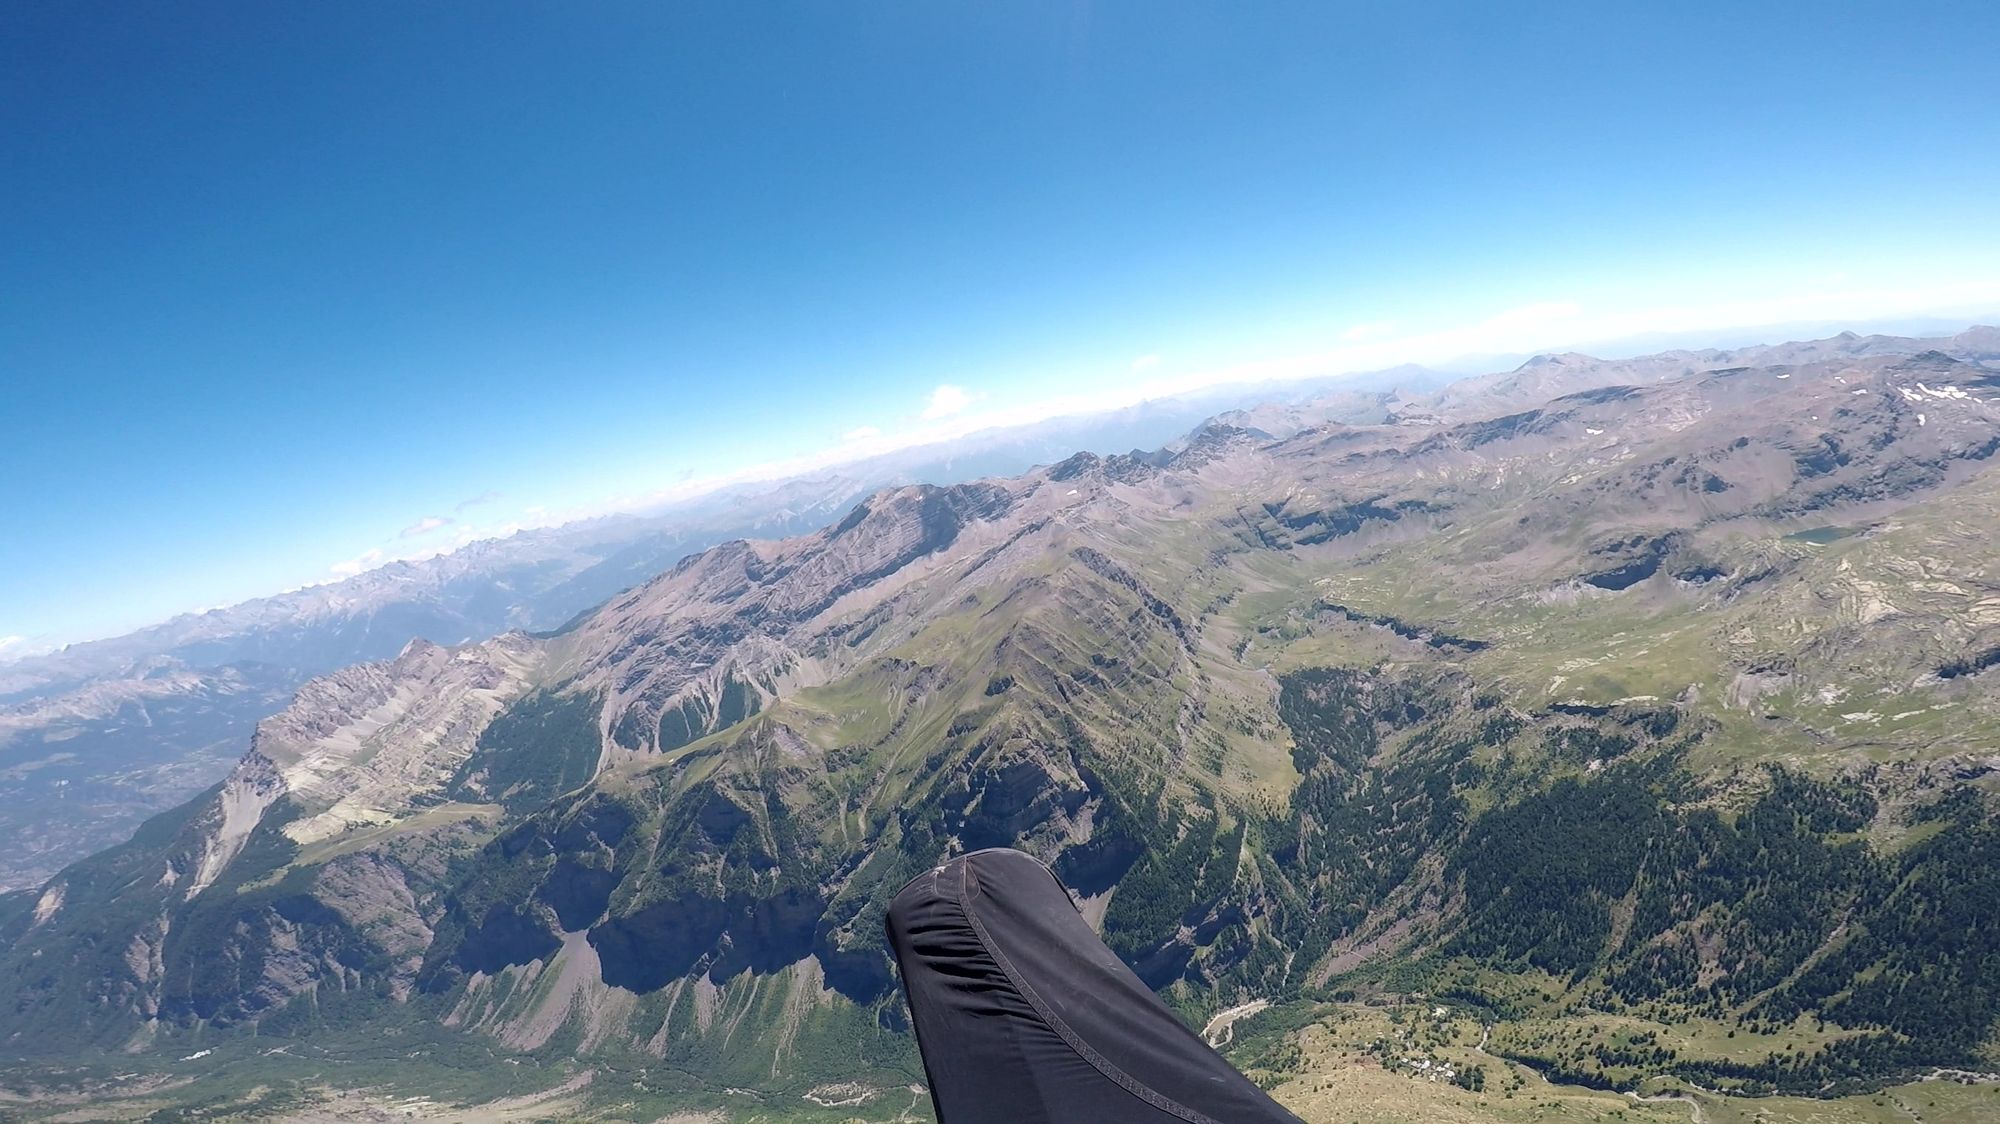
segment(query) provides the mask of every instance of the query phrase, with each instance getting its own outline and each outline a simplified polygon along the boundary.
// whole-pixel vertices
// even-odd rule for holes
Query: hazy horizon
[[[125,626],[56,640],[0,633],[0,663],[53,653],[72,645],[112,638],[181,617],[337,583],[400,562],[421,562],[477,545],[498,542],[523,531],[558,529],[598,519],[664,515],[730,489],[758,490],[826,474],[879,457],[949,448],[954,442],[1031,427],[1039,423],[1081,419],[1208,393],[1258,399],[1267,385],[1274,394],[1287,384],[1327,378],[1360,380],[1402,366],[1422,366],[1457,379],[1503,371],[1506,364],[1572,348],[1554,346],[1513,353],[1470,355],[1428,363],[1409,361],[1384,367],[1326,372],[1301,367],[1296,373],[1284,373],[1287,363],[1270,364],[1281,372],[1261,381],[1192,381],[1168,392],[1076,410],[1043,402],[998,422],[966,410],[942,426],[846,440],[810,455],[750,466],[733,474],[690,478],[646,494],[622,496],[623,506],[536,513],[537,519],[475,535],[461,535],[448,544],[394,550],[414,536],[403,533],[316,580],[282,588],[258,590],[216,605],[175,610]],[[1948,335],[2000,321],[1995,317],[1953,318],[1932,317],[1790,324],[1703,331],[1676,331],[1598,343],[1595,357],[1615,360],[1679,349],[1725,349],[1827,338],[1846,332],[1905,336]],[[440,524],[467,528],[455,518]]]
[[[1962,14],[1899,11],[1895,24],[1811,6],[1510,14],[1470,4],[1421,12],[1041,6],[1013,10],[595,8],[587,17],[519,4],[467,13],[364,4],[329,8],[15,8],[1,17],[17,174],[0,186],[9,244],[0,342],[7,378],[9,532],[0,548],[0,652],[99,636],[529,527],[1007,425],[1219,385],[1706,333],[1720,339],[1761,325],[1991,319],[2000,309],[1990,190],[2000,152],[1972,142],[1998,112],[1976,58],[1930,45],[1969,37]]]

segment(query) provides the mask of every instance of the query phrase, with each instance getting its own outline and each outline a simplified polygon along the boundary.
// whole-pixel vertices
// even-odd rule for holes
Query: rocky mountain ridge
[[[838,1072],[911,1073],[878,922],[888,894],[940,855],[984,845],[1021,845],[1055,862],[1109,942],[1148,980],[1197,1011],[1410,978],[1461,991],[1489,1009],[1659,1010],[1835,1020],[1847,1036],[1809,1058],[1728,1068],[1682,1057],[1683,1072],[1745,1088],[1846,1087],[1928,1065],[1973,1065],[1993,1031],[1989,1008],[1913,1014],[1883,987],[2000,996],[1990,941],[1935,945],[1982,884],[2000,709],[1982,675],[2000,644],[2000,561],[1977,531],[2000,515],[2000,373],[1930,351],[1694,372],[1643,384],[1582,387],[1528,409],[1475,420],[1317,425],[1285,437],[1219,424],[1156,456],[1076,456],[1016,478],[879,492],[814,534],[708,549],[561,629],[448,649],[425,644],[315,682],[271,720],[223,786],[0,909],[8,1049],[83,1041],[124,1048],[293,1032],[306,1019],[365,1029],[414,1012],[503,1048],[670,1065],[697,1100],[728,1088],[780,1089]]]
[[[973,434],[942,445],[920,446],[773,483],[741,485],[653,515],[615,516],[517,533],[425,560],[393,562],[348,579],[182,617],[125,636],[75,645],[47,656],[0,661],[0,826],[25,843],[0,861],[0,888],[37,884],[61,865],[123,838],[144,815],[170,806],[223,775],[254,727],[310,677],[358,662],[390,658],[413,636],[448,645],[482,639],[509,629],[549,630],[706,546],[742,536],[779,538],[825,526],[877,488],[912,482],[952,483],[987,475],[1009,475],[1085,448],[1124,449],[1169,443],[1210,414],[1248,400],[1278,404],[1312,395],[1316,383],[1279,387],[1227,387],[1110,411]],[[1374,386],[1374,375],[1337,379],[1349,388]]]

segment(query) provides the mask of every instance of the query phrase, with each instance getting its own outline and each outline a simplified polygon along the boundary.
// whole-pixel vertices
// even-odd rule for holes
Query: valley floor
[[[1461,1012],[1420,1000],[1386,1003],[1379,1000],[1277,1010],[1260,1029],[1259,1010],[1233,1012],[1226,1052],[1309,1124],[1522,1124],[1551,1121],[1687,1124],[1944,1124],[2000,1122],[2000,1074],[1948,1074],[1857,1095],[1828,1099],[1726,1096],[1662,1078],[1649,1080],[1640,1095],[1548,1082],[1537,1069],[1494,1052],[1533,1046],[1551,1054],[1642,1032],[1633,1021],[1591,1017],[1534,1019],[1487,1026]],[[114,1073],[111,1061],[0,1079],[0,1121],[432,1121],[626,1121],[670,1124],[882,1124],[933,1120],[920,1087],[844,1083],[783,1095],[733,1088],[703,1099],[663,1090],[665,1074],[493,1058],[489,1064],[439,1051],[409,1062],[350,1069],[331,1056],[313,1057],[238,1042],[201,1058],[181,1058],[141,1072]],[[1711,1040],[1718,1053],[1807,1045],[1808,1036],[1778,1031],[1741,1044],[1700,1026],[1681,1026],[1674,1036],[1677,1049]]]
[[[1394,1019],[1395,1009],[1346,1006],[1291,1037],[1298,1047],[1297,1071],[1273,1090],[1276,1097],[1310,1124],[1504,1124],[1533,1121],[1603,1121],[1708,1124],[1895,1124],[2000,1121],[2000,1082],[1921,1081],[1861,1095],[1826,1100],[1780,1096],[1751,1098],[1717,1095],[1670,1082],[1653,1082],[1643,1096],[1551,1083],[1530,1067],[1487,1052],[1492,1039],[1461,1020],[1429,1022],[1414,1034]],[[1463,1089],[1438,1074],[1442,1063],[1457,1073],[1477,1067],[1484,1070],[1484,1091]],[[1513,1033],[1588,1033],[1586,1025],[1563,1026],[1553,1019],[1545,1025],[1508,1024]],[[1385,1040],[1393,1044],[1386,1061],[1378,1044]],[[1420,1071],[1410,1059],[1431,1063],[1431,1072]]]

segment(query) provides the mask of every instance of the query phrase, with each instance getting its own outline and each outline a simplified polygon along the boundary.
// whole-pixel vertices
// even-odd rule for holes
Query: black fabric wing
[[[961,856],[910,882],[891,903],[887,930],[903,979],[940,1124],[1301,1124],[1191,1032],[1091,931],[1052,871],[1018,850],[992,849]]]

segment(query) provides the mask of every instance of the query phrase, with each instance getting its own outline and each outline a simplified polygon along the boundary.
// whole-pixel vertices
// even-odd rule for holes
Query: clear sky
[[[1129,397],[1143,384],[1187,385],[1242,363],[1421,358],[1452,345],[1569,346],[1627,329],[1991,308],[2000,238],[2000,4],[1970,3],[1489,4],[1187,3],[324,3],[15,3],[0,10],[0,646],[75,640],[336,575],[372,550],[391,555],[783,460],[899,441],[927,426],[1035,415],[1065,396]]]

